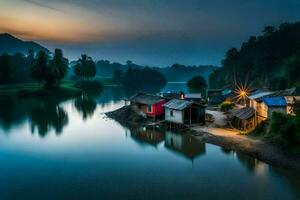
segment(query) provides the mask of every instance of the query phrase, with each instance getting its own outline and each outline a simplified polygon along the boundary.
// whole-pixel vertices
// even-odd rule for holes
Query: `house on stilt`
[[[171,123],[173,123],[183,125],[185,124],[190,125],[194,123],[200,123],[204,124],[205,122],[205,112],[206,106],[192,101],[182,100],[177,99],[173,99],[171,100],[162,106],[165,108],[165,120]]]

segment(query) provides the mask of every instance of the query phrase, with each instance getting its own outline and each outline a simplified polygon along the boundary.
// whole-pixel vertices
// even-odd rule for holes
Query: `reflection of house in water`
[[[132,129],[131,130],[131,138],[140,144],[149,144],[155,146],[156,146],[164,140],[164,134],[154,127],[138,127],[140,128]]]
[[[190,160],[194,160],[197,157],[205,154],[206,152],[205,143],[195,139],[190,135],[185,135],[177,134],[167,131],[165,135],[165,147],[177,153]]]

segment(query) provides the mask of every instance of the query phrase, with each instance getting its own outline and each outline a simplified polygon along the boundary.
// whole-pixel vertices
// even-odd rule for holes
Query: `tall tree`
[[[207,84],[205,80],[202,76],[195,76],[187,82],[187,85],[190,91],[193,92],[199,92],[203,95],[201,96],[206,96],[206,92]]]
[[[55,49],[54,55],[52,60],[50,62],[49,68],[47,73],[46,78],[47,85],[55,86],[59,86],[61,80],[64,78],[68,71],[68,61],[65,57],[64,59],[63,53],[61,49]]]
[[[36,59],[32,66],[31,65],[30,74],[32,78],[40,83],[42,83],[45,79],[47,73],[48,65],[48,55],[43,51],[39,51],[37,54]]]
[[[96,70],[96,65],[92,58],[84,54],[83,54],[80,59],[78,59],[77,63],[74,67],[74,72],[77,77],[86,78],[91,78],[95,76],[97,71]]]
[[[300,57],[298,56],[292,56],[285,61],[284,66],[286,70],[286,77],[288,78],[288,82],[289,86],[293,86],[294,83],[299,82],[300,84]]]

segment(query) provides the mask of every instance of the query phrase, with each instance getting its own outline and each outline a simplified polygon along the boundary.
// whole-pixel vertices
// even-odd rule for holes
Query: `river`
[[[191,136],[141,127],[136,130],[130,130],[116,122],[105,117],[104,113],[124,106],[123,98],[127,95],[120,89],[116,88],[107,88],[101,93],[69,100],[46,99],[42,100],[32,99],[0,99],[0,199],[110,199],[256,199],[295,199],[300,198],[300,175],[293,171],[274,167],[245,155],[195,140]]]

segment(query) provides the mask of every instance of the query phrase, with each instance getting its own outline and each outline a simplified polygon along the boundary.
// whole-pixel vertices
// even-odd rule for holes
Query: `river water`
[[[300,181],[299,174],[290,170],[276,168],[242,154],[196,140],[191,136],[142,127],[138,129],[131,130],[110,119],[106,118],[104,113],[124,106],[123,98],[127,95],[119,88],[106,88],[102,93],[89,95],[80,98],[64,100],[50,99],[0,99],[0,199],[128,199],[258,199],[295,199],[300,198]]]

